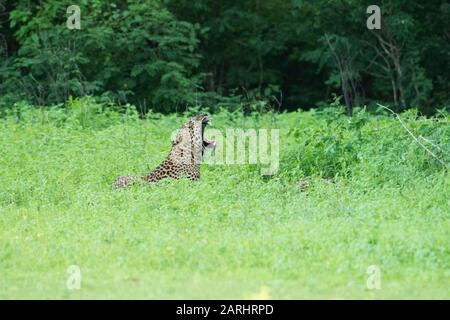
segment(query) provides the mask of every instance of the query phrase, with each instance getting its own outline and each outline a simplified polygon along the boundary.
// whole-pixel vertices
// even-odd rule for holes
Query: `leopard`
[[[197,182],[200,178],[200,164],[203,158],[205,150],[216,148],[216,141],[206,139],[204,136],[205,129],[211,120],[210,115],[203,113],[189,119],[181,128],[177,130],[172,139],[172,146],[170,152],[163,162],[152,171],[140,177],[129,175],[118,177],[113,183],[113,188],[122,188],[129,187],[139,181],[148,182],[156,182],[167,178],[177,180],[184,177]]]

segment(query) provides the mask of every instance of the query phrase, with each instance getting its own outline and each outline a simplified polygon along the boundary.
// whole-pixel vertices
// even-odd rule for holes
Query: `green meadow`
[[[449,114],[441,112],[432,118],[422,117],[413,110],[400,114],[403,124],[383,110],[356,109],[353,118],[346,117],[340,108],[272,114],[250,114],[243,116],[241,112],[220,111],[212,115],[212,128],[224,131],[228,128],[280,129],[279,170],[272,176],[261,176],[261,165],[202,164],[202,176],[199,182],[166,180],[155,184],[139,184],[124,190],[113,189],[110,184],[118,175],[146,173],[158,165],[166,156],[171,147],[170,134],[199,110],[192,110],[182,115],[163,115],[151,112],[141,118],[132,107],[120,110],[84,99],[71,102],[67,108],[35,108],[20,104],[2,111],[0,120],[0,299],[104,299],[329,299],[334,298],[353,299],[449,299],[450,273],[450,177],[448,172],[450,143]],[[79,290],[68,286],[69,266],[79,266],[81,278]],[[371,287],[370,265],[378,270],[378,288]],[[419,140],[414,140],[405,127]]]

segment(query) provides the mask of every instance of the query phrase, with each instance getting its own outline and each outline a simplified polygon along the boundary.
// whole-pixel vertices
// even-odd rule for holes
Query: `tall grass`
[[[214,128],[280,128],[280,170],[271,177],[261,177],[258,165],[202,165],[202,179],[196,183],[184,180],[134,186],[125,190],[113,190],[110,183],[119,175],[144,173],[155,167],[166,155],[170,147],[170,135],[189,115],[163,115],[151,113],[142,118],[131,107],[120,112],[112,106],[99,105],[90,100],[75,100],[66,108],[35,108],[19,105],[3,111],[0,121],[0,298],[245,298],[254,296],[265,287],[270,298],[448,298],[449,256],[449,173],[413,140],[395,118],[383,113],[369,114],[361,109],[350,120],[338,109],[247,116],[223,111],[212,116]],[[446,113],[435,118],[424,118],[411,111],[401,115],[406,125],[448,165],[450,144],[449,119]],[[82,285],[80,291],[66,288],[67,267],[76,264],[82,271]],[[382,290],[369,291],[366,286],[368,266],[376,264],[381,270]],[[308,187],[299,188],[298,182],[307,179]]]

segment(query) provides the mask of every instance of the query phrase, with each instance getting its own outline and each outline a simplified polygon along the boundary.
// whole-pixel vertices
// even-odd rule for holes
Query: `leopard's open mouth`
[[[205,115],[202,120],[202,132],[203,148],[214,148],[216,145],[216,141],[212,140],[209,140],[204,137],[204,132],[206,127],[210,122],[210,118],[206,115]]]

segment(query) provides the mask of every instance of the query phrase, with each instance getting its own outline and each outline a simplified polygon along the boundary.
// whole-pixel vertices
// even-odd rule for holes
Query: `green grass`
[[[244,165],[203,165],[201,182],[165,181],[152,185],[138,185],[126,190],[113,190],[110,183],[119,175],[144,173],[156,166],[166,155],[170,147],[170,133],[184,122],[185,117],[151,115],[141,121],[131,112],[120,114],[111,110],[101,113],[98,106],[88,101],[75,101],[69,113],[56,109],[34,110],[24,106],[9,110],[0,120],[0,298],[75,299],[86,298],[191,299],[204,298],[262,298],[283,299],[330,298],[384,299],[395,298],[449,298],[450,175],[417,145],[395,119],[381,115],[368,115],[362,110],[350,121],[336,111],[285,113],[273,119],[270,115],[246,117],[224,112],[212,116],[215,128],[281,128],[280,171],[272,177],[261,177],[258,166]],[[447,163],[450,140],[448,116],[427,120],[407,112],[402,117],[415,134],[424,136],[435,144],[428,146]],[[366,288],[367,268],[375,264],[381,269],[381,290],[370,290]],[[81,290],[69,290],[66,286],[69,265],[79,265],[82,275]],[[296,182],[309,176],[311,181],[308,189],[300,190]],[[332,176],[332,182],[320,176]]]

